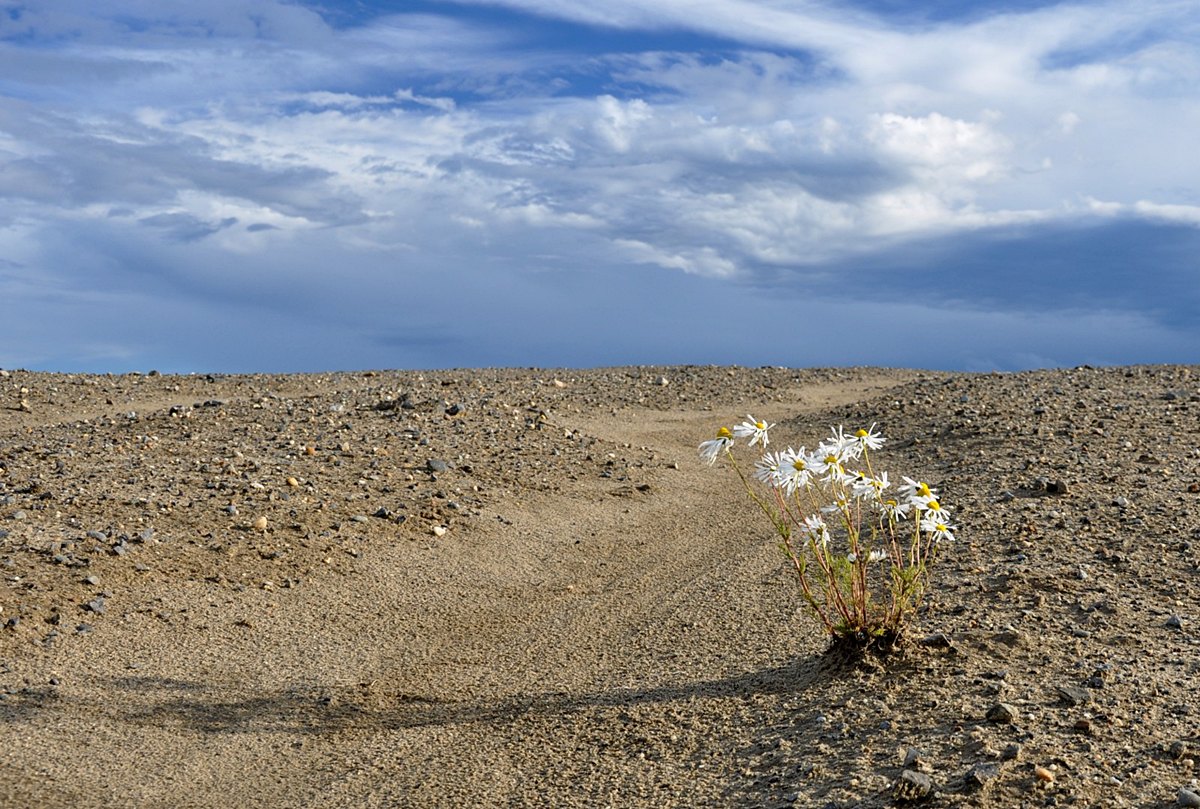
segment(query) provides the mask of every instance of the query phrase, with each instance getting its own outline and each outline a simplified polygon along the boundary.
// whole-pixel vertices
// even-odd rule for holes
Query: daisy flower
[[[883,491],[890,486],[887,472],[883,471],[878,477],[872,477],[861,472],[857,474],[852,484],[852,491],[856,497],[869,497],[875,499],[881,498]]]
[[[763,483],[774,486],[779,485],[779,477],[783,464],[783,457],[785,453],[781,452],[774,453],[766,452],[755,464],[754,478]]]
[[[769,443],[768,430],[776,425],[761,421],[755,420],[753,416],[748,414],[747,417],[748,421],[736,426],[733,431],[733,435],[739,438],[749,438],[749,445],[753,446],[757,443],[764,447]]]
[[[952,531],[955,527],[939,517],[927,516],[921,521],[921,529],[930,534],[932,539],[936,542],[944,541],[951,542],[956,541]]]
[[[928,501],[936,499],[937,493],[927,483],[914,480],[906,476],[902,476],[904,482],[900,489],[901,494],[911,503],[919,507],[923,507]]]
[[[814,514],[805,517],[801,529],[805,537],[818,542],[823,546],[828,544],[830,537],[827,525],[824,519],[819,515]]]
[[[885,440],[880,433],[876,431],[876,423],[872,423],[869,429],[858,429],[849,440],[853,442],[862,450],[876,450],[882,447]]]
[[[900,522],[907,518],[908,512],[912,506],[908,501],[900,502],[895,499],[890,498],[885,500],[882,499],[877,502],[876,506],[885,520],[889,521]]]
[[[932,519],[945,522],[949,522],[949,507],[943,506],[937,499],[930,499],[925,502],[923,506],[917,506],[923,512],[921,516],[922,520]]]
[[[716,438],[702,442],[699,446],[699,451],[701,459],[710,465],[714,464],[716,459],[722,452],[727,451],[729,447],[733,445],[733,435],[728,428],[722,427],[718,430]]]
[[[808,488],[811,484],[813,479],[812,465],[804,446],[797,451],[789,448],[781,454],[781,462],[779,472],[779,483],[785,490],[788,496],[794,495],[797,490]]]
[[[871,563],[881,561],[887,558],[887,552],[882,549],[876,549],[869,552],[866,562]],[[853,552],[847,553],[847,561],[853,564],[858,560],[858,556]]]
[[[846,477],[844,463],[846,459],[843,449],[830,442],[822,442],[818,447],[812,458],[813,472],[828,481],[843,481]]]

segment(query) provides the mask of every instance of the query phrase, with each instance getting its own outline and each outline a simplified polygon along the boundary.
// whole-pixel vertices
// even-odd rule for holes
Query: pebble
[[[1068,491],[1068,486],[1063,480],[1054,480],[1047,483],[1046,488],[1047,493],[1054,495],[1065,495]]]
[[[1200,794],[1185,788],[1181,788],[1178,793],[1177,798],[1177,805],[1180,807],[1200,807]]]
[[[905,770],[893,786],[893,797],[898,801],[917,801],[927,797],[933,792],[933,783],[929,775],[911,770]]]
[[[1071,706],[1077,706],[1085,704],[1089,702],[1091,698],[1091,694],[1086,689],[1074,686],[1059,686],[1056,691],[1062,701]]]
[[[269,522],[265,516],[259,516],[254,521],[252,525],[255,530],[262,531],[266,531]]]
[[[98,596],[85,604],[85,609],[86,609],[96,614],[103,614],[106,612],[105,599],[103,596]]]
[[[1054,773],[1048,769],[1040,766],[1034,766],[1034,776],[1040,781],[1044,783],[1052,783],[1055,779]]]
[[[1183,625],[1183,621],[1180,615],[1171,615],[1165,623],[1165,627],[1182,631]]]
[[[1019,717],[1019,712],[1016,707],[1005,703],[997,703],[988,710],[986,714],[987,720],[994,723],[1003,724],[1009,724],[1015,722]]]
[[[436,473],[446,472],[449,468],[449,464],[442,459],[427,459],[426,466],[429,472]]]
[[[966,773],[965,782],[968,787],[974,789],[986,787],[988,783],[998,777],[1000,773],[1000,765],[995,763],[977,763]]]
[[[440,537],[444,536],[448,531],[448,527],[440,525],[432,527],[432,532],[435,536]]]
[[[456,403],[446,409],[445,413],[450,416],[454,416],[462,414],[466,409],[464,405]]]

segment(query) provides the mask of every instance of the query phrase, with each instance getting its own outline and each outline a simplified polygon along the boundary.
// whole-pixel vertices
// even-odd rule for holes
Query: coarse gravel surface
[[[1200,792],[1195,765],[1200,736],[1200,368],[1179,366],[1056,369],[1004,375],[869,369],[689,367],[395,371],[273,376],[73,375],[0,370],[0,807],[580,807],[1187,806]],[[766,524],[728,469],[701,464],[696,445],[750,414],[774,423],[772,443],[814,446],[834,426],[879,426],[889,441],[876,456],[883,469],[929,481],[953,509],[958,541],[942,548],[929,593],[900,653],[855,664],[830,656]]]

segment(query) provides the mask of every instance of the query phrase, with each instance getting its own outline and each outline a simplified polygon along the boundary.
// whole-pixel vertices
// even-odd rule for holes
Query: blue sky
[[[1066,3],[749,0],[529,0],[382,2],[0,0],[0,366],[67,371],[296,371],[337,369],[712,363],[812,366],[861,364],[973,370],[1199,360],[1200,306],[1200,7],[1192,0]]]

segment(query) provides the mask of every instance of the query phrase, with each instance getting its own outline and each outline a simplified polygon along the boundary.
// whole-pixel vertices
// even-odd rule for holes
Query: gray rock
[[[965,775],[964,782],[967,789],[974,790],[983,788],[1000,775],[1000,765],[995,763],[986,762],[974,765]]]
[[[1183,621],[1180,615],[1171,615],[1165,623],[1165,627],[1177,630],[1182,630],[1183,626]]]
[[[449,468],[448,462],[438,459],[429,459],[426,464],[428,471],[435,473],[439,473],[446,472]]]
[[[454,416],[462,414],[466,409],[464,405],[458,403],[454,403],[444,411],[447,415]]]
[[[1071,706],[1077,706],[1087,704],[1091,699],[1091,693],[1086,689],[1074,686],[1059,686],[1056,691],[1062,701]]]
[[[1068,486],[1063,480],[1055,480],[1047,483],[1046,488],[1047,493],[1054,495],[1065,495],[1068,491]]]
[[[1019,717],[1019,712],[1016,707],[1005,703],[998,703],[987,710],[986,717],[988,721],[999,724],[1009,724],[1015,722]]]
[[[1177,760],[1182,759],[1188,751],[1188,746],[1186,742],[1182,740],[1176,740],[1169,746],[1168,753],[1172,759]]]
[[[929,775],[911,770],[905,770],[893,786],[893,797],[898,801],[916,801],[926,798],[933,793],[933,783]]]
[[[105,599],[103,596],[99,596],[85,604],[85,609],[86,609],[96,614],[103,614],[106,612]]]
[[[1177,805],[1180,807],[1191,807],[1193,808],[1200,807],[1200,794],[1185,788],[1181,788],[1177,796]]]

